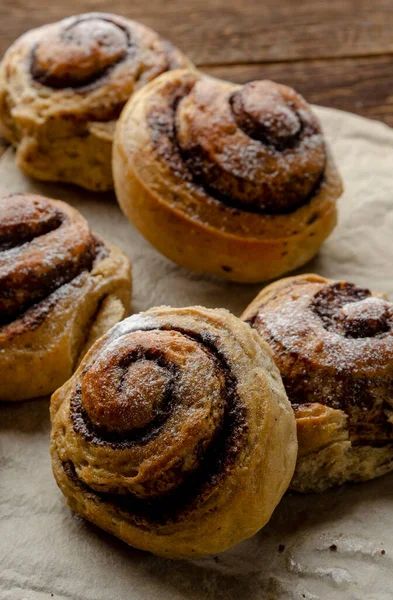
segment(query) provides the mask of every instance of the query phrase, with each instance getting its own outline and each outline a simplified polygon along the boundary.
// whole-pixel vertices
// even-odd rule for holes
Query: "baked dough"
[[[314,275],[304,275],[281,280],[265,288],[244,312],[243,317],[270,345],[296,416],[299,447],[299,457],[291,488],[300,491],[322,491],[332,486],[349,481],[364,481],[385,474],[393,469],[393,304],[382,295],[347,282],[330,280]]]
[[[304,99],[292,89],[269,81],[257,81],[241,86],[211,78],[199,73],[178,70],[164,74],[137,92],[126,105],[118,122],[114,140],[113,169],[117,198],[123,211],[145,237],[163,254],[180,265],[195,271],[216,274],[239,282],[254,282],[273,278],[302,265],[313,257],[336,223],[336,200],[342,192],[342,183],[328,151],[317,119]]]
[[[118,324],[92,347],[72,379],[53,395],[51,401],[53,470],[56,479],[70,506],[74,511],[135,547],[166,557],[178,558],[195,557],[220,552],[255,533],[267,522],[291,480],[296,460],[297,446],[294,416],[269,348],[255,332],[227,311],[193,307],[180,309],[159,307],[129,318]]]
[[[34,195],[18,194],[0,198],[0,401],[24,400],[52,393],[71,376],[79,360],[96,339],[128,314],[131,288],[131,277],[129,260],[118,248],[110,246],[91,232],[87,222],[78,211],[65,203]]]
[[[100,191],[112,189],[111,157],[113,133],[116,121],[125,103],[133,92],[164,71],[179,67],[192,67],[191,62],[175,47],[152,30],[134,21],[108,13],[86,13],[29,31],[15,42],[6,53],[0,67],[0,123],[3,135],[17,147],[17,164],[28,175],[41,180],[71,182],[88,189]]]

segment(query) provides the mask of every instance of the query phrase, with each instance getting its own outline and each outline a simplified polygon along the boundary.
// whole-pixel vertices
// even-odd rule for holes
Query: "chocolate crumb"
[[[226,272],[231,272],[232,270],[232,268],[230,266],[224,265],[223,264],[222,269]]]
[[[330,551],[335,552],[339,549],[338,548],[336,544],[332,544],[329,548]]]
[[[278,552],[280,553],[284,552],[285,548],[285,545],[283,544],[279,544],[278,548]]]
[[[387,553],[386,552],[385,550],[381,550],[380,554],[383,556]]]

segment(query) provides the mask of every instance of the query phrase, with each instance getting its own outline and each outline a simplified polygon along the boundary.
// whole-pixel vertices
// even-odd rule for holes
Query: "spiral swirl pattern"
[[[99,244],[92,235],[85,219],[74,209],[63,203],[52,201],[39,196],[18,194],[0,198],[0,325],[4,326],[18,318],[30,308],[43,300],[84,271],[91,269]]]
[[[70,182],[91,190],[104,191],[113,189],[111,162],[113,134],[117,120],[125,104],[134,92],[164,72],[177,68],[192,68],[192,63],[174,46],[154,31],[139,23],[111,13],[91,12],[67,18],[29,31],[11,45],[0,64],[0,121],[4,135],[16,146],[18,165],[25,173],[40,180]]]
[[[265,393],[275,395],[280,388],[277,380],[260,395],[261,406],[255,406],[251,391],[244,396],[241,371],[244,365],[253,363],[244,354],[243,345],[250,335],[251,355],[256,348],[250,330],[227,312],[202,309],[170,309],[162,308],[129,318],[117,326],[93,348],[68,388],[55,394],[52,400],[53,442],[52,449],[58,481],[69,498],[69,486],[77,490],[76,495],[93,497],[107,516],[114,506],[121,516],[122,537],[134,545],[156,551],[155,545],[158,538],[163,546],[162,552],[175,552],[171,546],[179,536],[197,536],[198,519],[202,519],[202,528],[220,506],[225,506],[224,514],[235,501],[232,494],[243,467],[250,475],[254,470],[253,456],[261,451],[264,443],[255,441],[264,428],[261,411],[270,410],[262,399]],[[228,331],[232,331],[233,351],[239,359],[240,367],[234,367],[233,356],[228,351]],[[217,537],[228,536],[228,521]],[[257,362],[254,373],[256,378],[264,377]],[[140,540],[141,530],[150,540],[151,544]],[[283,427],[288,416],[283,410]],[[284,468],[280,458],[278,470]],[[234,520],[240,519],[235,509]],[[218,512],[216,526],[221,520]]]
[[[131,293],[131,273],[129,260],[119,249],[104,242],[91,231],[87,222],[77,210],[63,202],[29,194],[16,194],[0,198],[0,401],[16,401],[36,398],[50,394],[59,387],[72,375],[83,356],[94,342],[128,313]]]
[[[104,16],[85,15],[71,20],[63,21],[59,27],[53,29],[33,47],[31,70],[34,79],[45,85],[56,88],[75,87],[86,85],[103,76],[108,70],[125,57],[130,48],[131,42],[129,29]]]
[[[56,89],[73,88],[77,91],[89,91],[108,77],[117,66],[121,67],[122,83],[117,82],[128,89],[127,83],[149,80],[162,72],[185,65],[185,60],[176,48],[149,29],[135,22],[107,13],[88,13],[68,18],[47,27],[46,33],[38,36],[31,50],[30,71],[35,81],[45,86]],[[128,65],[128,70],[124,71],[122,67]],[[116,74],[112,74],[116,82]]]
[[[156,497],[174,491],[174,496],[166,501],[169,512],[177,511],[179,502],[187,496],[188,477],[199,478],[200,471],[210,470],[209,477],[223,475],[223,463],[229,464],[234,447],[239,452],[244,443],[245,427],[245,414],[228,367],[211,340],[198,336],[189,331],[157,329],[138,331],[139,321],[130,319],[127,326],[129,333],[113,341],[84,372],[71,403],[71,418],[74,424],[74,431],[89,442],[111,447],[120,460],[116,464],[116,484],[113,489],[107,482],[109,477],[94,476],[90,485],[100,491],[121,493],[128,492],[151,501]],[[89,444],[86,448],[86,459],[92,454]],[[161,509],[156,516],[163,519],[162,502]],[[204,456],[208,450],[209,462]],[[236,447],[231,441],[236,437]]]
[[[158,108],[156,104],[152,107],[148,117],[157,148],[169,154],[168,149],[170,144],[172,165],[176,168],[183,163],[189,179],[202,186],[209,194],[227,205],[236,207],[244,211],[269,214],[281,214],[293,211],[305,203],[314,195],[322,180],[326,162],[326,150],[319,123],[304,99],[291,88],[268,81],[255,81],[233,90],[206,77],[198,79],[193,85],[176,89],[166,109],[166,120],[162,117],[163,104],[158,105],[162,119],[158,122]],[[168,129],[163,127],[163,123],[168,122]]]
[[[326,329],[333,331],[347,338],[380,338],[392,332],[393,324],[393,305],[382,298],[373,296],[369,290],[360,288],[347,282],[340,282],[331,284],[320,290],[314,297],[312,308],[321,319]]]
[[[271,344],[290,400],[295,409],[314,403],[325,405],[330,408],[343,411],[347,415],[350,439],[358,444],[393,442],[393,427],[391,393],[393,386],[393,304],[380,295],[347,282],[334,282],[315,276],[303,276],[289,279],[264,290],[245,313],[245,318]]]
[[[258,81],[241,86],[211,78],[188,70],[178,70],[162,75],[139,91],[124,108],[116,128],[113,150],[113,172],[117,198],[123,211],[144,236],[168,258],[191,270],[219,275],[234,281],[253,282],[273,279],[304,264],[313,257],[336,224],[336,201],[342,192],[341,180],[327,148],[317,119],[303,98],[290,88],[268,81]]]

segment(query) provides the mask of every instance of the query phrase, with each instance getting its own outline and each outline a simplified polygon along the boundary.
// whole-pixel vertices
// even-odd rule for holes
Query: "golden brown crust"
[[[108,13],[86,13],[29,31],[11,46],[0,65],[0,124],[7,139],[17,146],[18,165],[29,175],[43,180],[71,182],[98,191],[112,189],[111,158],[112,138],[115,123],[125,103],[134,91],[164,71],[180,67],[192,67],[190,61],[176,48],[150,29],[134,21]]]
[[[0,400],[23,400],[51,393],[70,377],[82,355],[100,336],[128,313],[131,281],[129,261],[119,249],[108,245],[91,233],[87,222],[74,208],[62,202],[34,195],[15,194],[0,199]]]
[[[382,295],[346,282],[335,281],[314,275],[303,275],[281,280],[263,289],[242,316],[271,346],[297,419],[299,458],[292,488],[302,491],[320,490],[347,481],[359,481],[378,476],[393,469],[393,424],[392,401],[393,377],[393,305]]]
[[[277,369],[266,344],[246,325],[226,311],[193,307],[181,309],[162,307],[131,317],[115,327],[92,347],[72,379],[53,395],[51,401],[53,470],[57,481],[73,510],[134,546],[167,557],[182,558],[217,553],[252,535],[266,523],[292,477],[297,451],[294,419]]]
[[[291,89],[271,82],[255,82],[243,87],[212,79],[197,73],[178,70],[161,76],[137,93],[124,109],[115,134],[113,168],[116,191],[121,208],[148,240],[164,254],[181,265],[194,270],[217,274],[236,281],[258,281],[274,277],[303,264],[313,256],[336,223],[336,200],[342,191],[342,184],[322,137],[318,121],[302,98]]]

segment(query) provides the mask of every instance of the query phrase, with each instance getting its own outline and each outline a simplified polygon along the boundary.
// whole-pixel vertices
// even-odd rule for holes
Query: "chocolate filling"
[[[160,105],[151,107],[147,114],[147,121],[150,131],[152,142],[156,151],[176,174],[188,183],[192,183],[204,193],[226,207],[236,212],[244,212],[263,215],[270,215],[291,214],[309,203],[319,192],[325,181],[325,168],[321,173],[311,191],[303,197],[299,197],[295,192],[286,194],[285,202],[276,202],[273,190],[269,198],[269,189],[265,183],[261,182],[261,194],[267,195],[267,199],[263,207],[253,203],[248,204],[237,199],[236,194],[236,188],[242,195],[245,182],[241,177],[231,175],[234,181],[234,194],[229,194],[219,190],[213,185],[222,175],[222,169],[212,162],[207,173],[205,167],[210,158],[200,146],[187,151],[181,148],[178,139],[176,124],[176,113],[180,102],[189,95],[193,86],[190,82],[169,91],[168,105],[164,108]],[[303,135],[312,133],[310,127],[303,125],[300,131],[290,142],[277,141],[275,148],[286,142],[286,148],[295,147]],[[269,141],[261,139],[265,142],[269,145]]]
[[[82,436],[88,441],[97,445],[108,445],[117,449],[125,449],[135,444],[142,445],[147,443],[157,436],[176,406],[176,382],[177,368],[175,364],[171,363],[161,354],[153,349],[146,350],[140,347],[128,355],[119,368],[123,373],[123,378],[128,367],[134,362],[141,360],[153,361],[167,370],[170,376],[163,400],[155,418],[144,428],[121,432],[113,432],[97,426],[90,420],[82,404],[81,386],[78,385],[70,402],[70,413],[75,432]],[[121,389],[117,392],[121,394]]]
[[[36,55],[38,44],[35,44],[32,49],[30,59],[30,72],[33,79],[41,84],[55,89],[74,88],[81,92],[86,92],[99,85],[102,80],[108,77],[111,71],[121,62],[131,57],[136,51],[135,45],[132,41],[132,37],[129,28],[108,18],[101,16],[93,15],[87,16],[81,16],[76,18],[70,25],[59,32],[60,39],[65,41],[67,37],[72,36],[71,29],[80,23],[97,19],[115,26],[125,34],[127,41],[127,50],[121,57],[102,69],[97,71],[86,77],[76,79],[70,74],[65,74],[59,77],[44,70],[37,64]]]
[[[14,278],[7,275],[1,278],[0,307],[0,327],[10,323],[49,295],[54,291],[73,279],[83,271],[91,269],[93,261],[93,255],[89,252],[76,257],[71,256],[67,257],[56,265],[56,270],[50,269],[35,270],[30,272],[28,277],[21,281],[12,279]],[[25,248],[25,244],[21,246],[7,251],[9,253],[8,260],[12,261],[16,252],[20,251]],[[62,219],[62,223],[66,222]]]
[[[93,73],[84,77],[79,77],[75,78],[71,73],[64,73],[60,77],[50,73],[38,65],[37,56],[38,42],[34,45],[31,51],[29,61],[29,70],[33,80],[45,86],[55,89],[74,89],[79,93],[87,93],[95,89],[110,76],[112,71],[121,63],[127,61],[131,61],[136,57],[137,51],[137,46],[133,39],[131,28],[121,23],[104,16],[94,14],[76,17],[70,25],[59,32],[60,40],[64,39],[65,44],[67,37],[72,37],[72,28],[80,23],[92,20],[100,20],[115,26],[125,34],[127,43],[127,48],[123,55],[105,67],[97,70]],[[168,41],[162,38],[162,51],[165,56],[167,64],[163,72],[182,67],[183,65],[178,59],[179,51]],[[112,109],[113,113],[112,118],[117,119],[125,102],[121,102],[116,107]],[[143,69],[137,76],[137,81],[143,73]],[[95,117],[91,119],[96,121]]]
[[[339,282],[324,287],[315,295],[311,304],[311,308],[321,319],[325,329],[336,332],[347,338],[353,338],[382,337],[391,331],[393,326],[393,309],[382,299],[373,297],[370,291],[346,282]]]
[[[334,319],[336,314],[346,304],[363,300],[371,296],[371,292],[367,289],[360,288],[353,284],[345,282],[338,282],[325,286],[314,295],[311,305],[311,310],[321,318],[325,329],[333,329]]]
[[[97,261],[104,259],[110,253],[103,241],[97,237],[92,236],[92,246],[91,251],[76,257],[66,257],[56,267],[55,272],[51,269],[31,273],[28,279],[23,282],[15,281],[8,276],[0,278],[0,328],[7,326],[17,320],[21,320],[21,327],[17,327],[14,332],[9,332],[13,336],[23,331],[36,329],[43,321],[51,309],[56,303],[62,287],[73,282],[77,283],[78,279],[85,271],[89,272]],[[35,238],[53,231],[66,222],[66,217],[59,212],[51,218],[33,228],[23,223],[14,225],[11,237],[3,236],[3,248],[6,247],[7,257],[10,261]],[[22,233],[18,238],[18,231]]]
[[[194,154],[188,152],[186,153],[180,150],[184,162],[190,171],[193,182],[199,187],[204,189],[205,193],[226,206],[230,208],[254,214],[267,215],[278,215],[291,214],[310,202],[318,193],[325,179],[325,175],[323,172],[311,192],[305,197],[300,199],[296,199],[296,192],[292,198],[289,193],[287,197],[288,202],[285,206],[275,202],[274,194],[267,200],[266,204],[263,208],[254,204],[245,204],[237,200],[235,195],[229,195],[206,183],[206,174],[199,169],[198,165],[206,161],[208,157],[204,153],[202,148],[198,148]],[[209,170],[209,178],[213,181],[217,180],[220,176],[221,172],[220,168],[213,164]],[[241,178],[236,178],[237,189],[242,193],[243,183]],[[265,184],[261,183],[261,190],[264,189],[264,195],[267,195],[267,189]]]
[[[259,313],[250,317],[249,322],[267,341],[272,347],[288,397],[294,409],[310,404],[317,403],[345,412],[348,416],[347,426],[350,440],[357,445],[373,445],[373,440],[379,440],[380,444],[393,442],[393,427],[386,413],[388,407],[385,398],[392,397],[393,381],[386,368],[386,378],[378,374],[369,377],[346,363],[344,357],[340,365],[340,344],[350,345],[359,343],[358,339],[370,338],[368,343],[372,344],[388,337],[393,330],[392,305],[382,299],[373,297],[371,291],[346,282],[336,282],[320,288],[309,303],[310,314],[307,308],[297,311],[295,299],[293,314],[290,301],[282,312],[284,321],[287,314],[290,337],[283,334],[283,323],[274,320],[275,310],[270,323],[268,301]],[[329,334],[321,333],[318,324],[312,338],[305,342],[312,347],[311,353],[306,353],[300,338],[308,336],[303,324],[309,319],[311,323],[315,316]],[[327,358],[319,363],[318,348]],[[291,323],[291,314],[297,315]],[[300,329],[295,323],[300,321]],[[278,322],[278,329],[273,325]]]
[[[239,453],[244,447],[247,429],[245,408],[242,404],[237,391],[237,382],[223,353],[218,349],[214,336],[208,333],[197,334],[193,331],[167,326],[147,328],[147,330],[177,331],[186,337],[201,344],[225,378],[224,399],[225,406],[223,420],[213,439],[204,452],[197,470],[187,475],[184,481],[174,490],[148,500],[139,498],[132,494],[116,494],[97,492],[78,479],[72,463],[63,464],[64,470],[73,482],[100,501],[113,504],[115,508],[125,512],[127,517],[140,527],[149,527],[157,524],[162,525],[180,520],[204,501],[210,493],[225,477],[234,465]],[[174,378],[174,386],[170,391],[173,397],[167,400],[168,412],[160,417],[163,421],[149,425],[147,429],[142,431],[139,437],[133,432],[131,437],[113,438],[113,433],[108,436],[108,432],[97,431],[80,409],[80,401],[76,400],[78,393],[74,395],[71,401],[71,417],[75,431],[91,443],[102,445],[109,445],[115,449],[121,449],[137,443],[146,443],[156,435],[175,406],[176,394],[176,378]],[[151,355],[152,360],[158,358]]]
[[[7,327],[6,334],[8,342],[10,341],[18,335],[37,329],[44,321],[51,311],[56,305],[59,299],[64,292],[67,293],[67,286],[75,285],[77,287],[79,286],[83,276],[82,272],[70,282],[65,284],[63,287],[57,289],[48,296],[28,309],[13,322],[0,325],[0,330],[2,334],[1,327]]]
[[[294,132],[286,131],[282,123],[278,122],[276,129],[271,127],[271,118],[268,127],[264,120],[259,117],[262,115],[254,114],[246,109],[244,100],[249,99],[245,96],[250,96],[250,90],[251,84],[235,91],[229,98],[229,103],[237,125],[245,132],[247,136],[261,142],[267,146],[272,146],[281,152],[289,148],[294,148],[300,141],[306,129],[306,125],[300,115],[293,103],[287,101],[287,105],[290,109],[293,115],[293,120],[298,121],[298,126]],[[309,126],[306,131],[309,133],[317,133],[315,130],[311,131]],[[274,109],[275,102],[271,100],[271,109]],[[257,98],[254,107],[258,101],[258,96]]]
[[[31,241],[35,238],[46,234],[58,228],[62,224],[63,216],[61,212],[54,207],[46,214],[42,214],[39,220],[30,221],[24,220],[23,215],[19,221],[7,223],[0,222],[0,252],[19,247]]]

